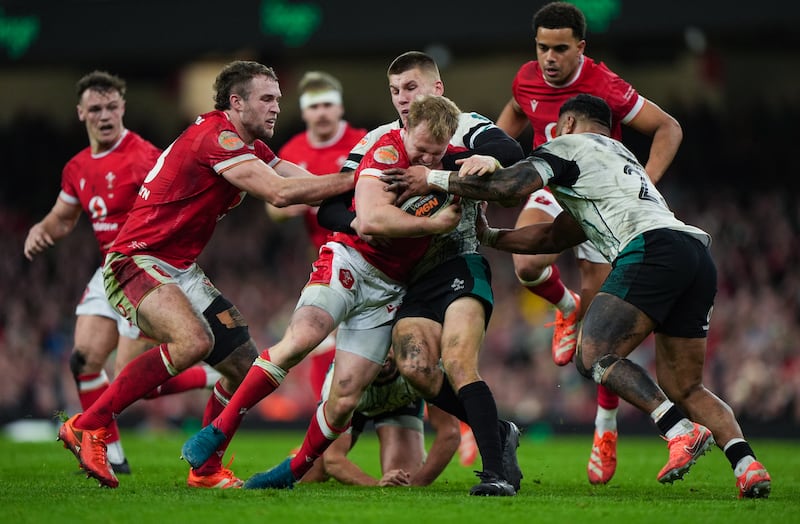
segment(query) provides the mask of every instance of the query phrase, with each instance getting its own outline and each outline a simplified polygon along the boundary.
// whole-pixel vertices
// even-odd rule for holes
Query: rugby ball
[[[459,196],[440,191],[435,191],[424,195],[411,197],[400,205],[400,208],[407,213],[419,217],[432,217],[453,203],[458,201]]]

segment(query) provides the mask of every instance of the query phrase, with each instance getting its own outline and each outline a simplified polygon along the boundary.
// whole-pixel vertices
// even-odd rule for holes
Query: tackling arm
[[[221,173],[230,183],[252,195],[278,207],[284,207],[292,204],[317,202],[329,197],[345,192],[353,188],[353,173],[339,173],[322,176],[314,176],[289,161],[282,161],[277,164],[274,169],[259,159],[238,163]]]

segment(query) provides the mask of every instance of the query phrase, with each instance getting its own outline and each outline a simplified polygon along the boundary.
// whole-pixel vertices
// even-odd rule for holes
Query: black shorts
[[[628,244],[612,264],[612,270],[599,291],[616,296],[637,307],[657,323],[655,331],[669,336],[689,338],[706,338],[717,287],[717,271],[709,250],[701,241],[685,233],[669,229],[658,229],[641,234]]]
[[[488,261],[481,254],[467,254],[453,258],[431,270],[410,285],[395,318],[395,322],[403,318],[418,317],[430,319],[443,324],[446,310],[452,302],[461,297],[468,296],[474,297],[482,303],[485,313],[485,327],[488,326],[493,307],[493,295],[491,287],[491,272]]]

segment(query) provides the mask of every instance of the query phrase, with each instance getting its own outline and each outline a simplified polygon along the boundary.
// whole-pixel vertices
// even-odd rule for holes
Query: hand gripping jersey
[[[107,151],[94,155],[89,147],[85,148],[73,157],[65,166],[62,172],[60,199],[71,205],[80,205],[89,218],[102,255],[106,254],[127,218],[130,210],[134,204],[139,188],[161,152],[158,148],[132,131],[124,130],[119,140]]]
[[[180,269],[188,268],[196,259],[211,238],[217,222],[231,209],[242,202],[245,194],[221,176],[226,170],[243,162],[263,161],[272,166],[279,160],[265,143],[257,139],[251,147],[243,142],[224,111],[213,111],[198,117],[161,155],[147,176],[128,219],[110,250],[127,255],[148,254],[156,257]]]

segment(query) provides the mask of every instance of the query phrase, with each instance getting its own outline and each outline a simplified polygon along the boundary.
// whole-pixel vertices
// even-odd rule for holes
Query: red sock
[[[271,393],[279,386],[287,372],[270,363],[268,350],[264,350],[254,362],[244,379],[231,398],[227,406],[212,423],[229,438],[236,432],[246,412]]]
[[[207,375],[204,366],[194,366],[186,370],[171,378],[147,395],[146,398],[153,399],[162,396],[174,394],[195,389],[201,389],[206,387],[206,381]]]
[[[207,403],[203,416],[202,423],[203,427],[209,424],[220,415],[231,399],[231,395],[217,382]],[[226,440],[208,460],[194,471],[200,475],[210,475],[220,470],[222,466],[222,459],[230,442],[232,435]]]
[[[329,349],[317,354],[313,352],[310,356],[310,381],[312,390],[315,399],[320,399],[323,385],[328,371],[335,355],[335,345]]]
[[[619,404],[619,396],[601,384],[598,384],[597,390],[598,394],[597,398],[597,402],[600,407],[604,409],[611,410],[617,408]]]
[[[109,387],[109,381],[106,373],[103,371],[99,373],[79,375],[76,378],[78,389],[79,399],[83,410],[86,411]],[[114,420],[107,427],[107,435],[106,444],[112,444],[120,440],[118,425]]]
[[[307,472],[311,469],[315,460],[324,453],[324,452],[336,438],[348,428],[349,424],[343,428],[335,428],[327,423],[324,412],[326,402],[319,405],[315,414],[312,418],[302,445],[298,452],[292,459],[290,463],[290,468],[295,479],[299,479]]]
[[[107,426],[127,407],[147,394],[172,376],[169,372],[162,358],[171,361],[166,343],[146,351],[126,365],[104,393],[76,420],[75,426],[79,429],[88,429],[92,430]]]
[[[560,279],[560,271],[556,265],[549,266],[551,273],[549,277],[544,281],[534,285],[525,285],[525,289],[534,294],[544,299],[554,305],[561,301],[567,291],[566,287]]]

